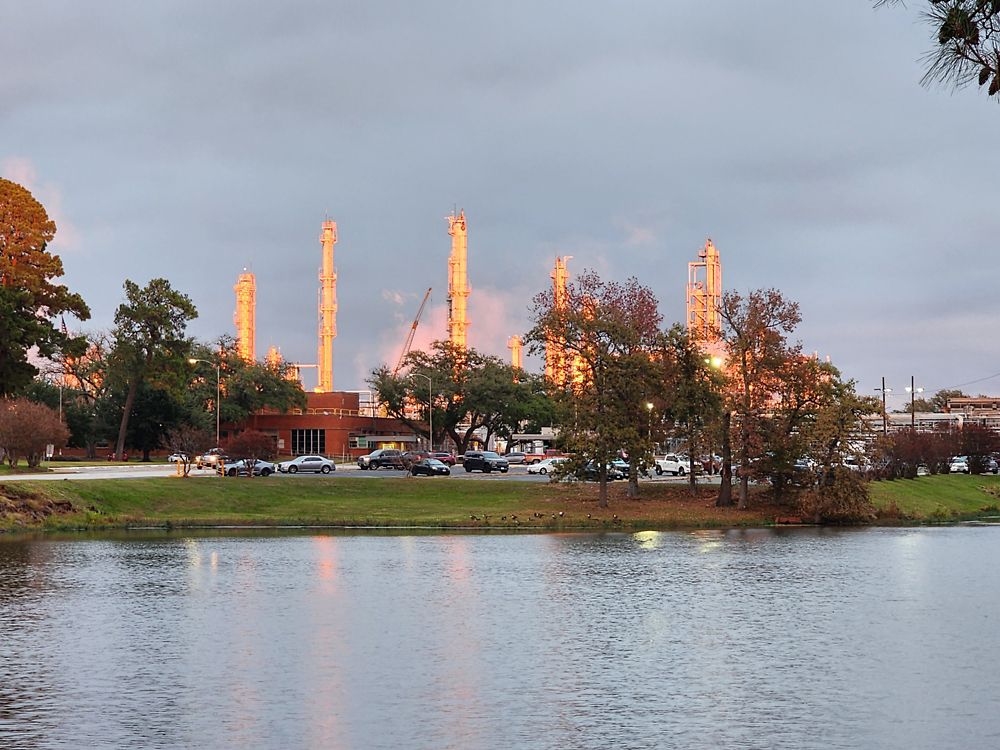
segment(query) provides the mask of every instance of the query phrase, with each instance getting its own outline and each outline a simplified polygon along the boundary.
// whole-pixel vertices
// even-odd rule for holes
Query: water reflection
[[[148,747],[433,747],[491,748],[720,747],[832,748],[993,747],[1000,732],[1000,671],[989,645],[1000,614],[997,529],[911,529],[866,531],[758,530],[513,536],[289,534],[157,535],[0,542],[0,746],[6,748]]]

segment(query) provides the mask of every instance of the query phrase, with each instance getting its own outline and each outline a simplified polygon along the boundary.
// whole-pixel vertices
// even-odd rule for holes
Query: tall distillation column
[[[333,392],[333,341],[337,335],[336,326],[337,301],[336,296],[336,285],[337,277],[334,267],[334,246],[337,240],[337,223],[328,219],[322,225],[321,243],[323,254],[323,265],[319,276],[320,284],[319,315],[318,382],[315,391],[321,393]]]
[[[255,276],[245,268],[238,278],[237,283],[234,287],[236,298],[236,309],[234,315],[234,322],[237,332],[237,351],[240,357],[248,362],[253,362],[255,358]]]
[[[558,385],[563,385],[567,382],[566,361],[566,353],[564,347],[564,342],[557,341],[546,342],[546,358],[545,375],[547,380]],[[550,276],[553,282],[553,294],[554,308],[558,310],[565,308],[567,293],[568,274],[567,263],[573,256],[563,256],[555,258],[555,264]]]
[[[694,339],[708,343],[717,342],[721,334],[721,325],[720,312],[722,297],[722,272],[720,256],[711,239],[707,239],[704,248],[698,252],[699,261],[688,263],[689,277],[687,288],[687,324],[689,333]]]
[[[521,337],[515,334],[508,339],[507,346],[511,351],[511,367],[518,369],[522,368],[522,357],[523,341]]]
[[[449,259],[448,319],[449,340],[454,346],[464,350],[467,346],[467,300],[470,292],[467,271],[467,227],[463,209],[457,217],[454,213],[448,217],[449,225],[448,233],[452,238],[452,247]]]

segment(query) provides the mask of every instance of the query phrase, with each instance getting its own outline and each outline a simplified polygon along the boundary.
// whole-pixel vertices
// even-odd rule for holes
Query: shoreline
[[[884,527],[941,524],[995,525],[1000,519],[1000,476],[941,475],[912,480],[872,482],[868,488],[879,514],[873,522],[857,524],[815,524],[800,516],[790,503],[775,504],[766,485],[753,488],[749,510],[714,507],[718,487],[698,486],[694,495],[686,485],[640,485],[640,498],[626,499],[624,483],[611,484],[608,508],[597,506],[597,486],[589,483],[477,483],[395,478],[374,480],[344,477],[331,482],[315,478],[290,478],[274,484],[257,478],[218,482],[174,477],[88,480],[38,483],[0,478],[0,534],[131,530],[322,529],[352,531],[430,531],[464,533],[500,532],[555,533],[567,532],[826,527]]]

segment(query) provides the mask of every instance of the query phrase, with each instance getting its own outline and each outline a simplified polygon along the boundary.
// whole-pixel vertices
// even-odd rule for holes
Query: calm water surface
[[[1000,625],[1000,527],[849,531],[764,531],[512,536],[386,536],[380,535],[160,536],[0,542],[0,748],[1000,748],[1000,661],[996,639]]]

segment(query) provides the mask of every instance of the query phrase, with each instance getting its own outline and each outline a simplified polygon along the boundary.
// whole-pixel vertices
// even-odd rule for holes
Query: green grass
[[[321,524],[376,525],[400,524],[455,525],[485,514],[498,517],[517,512],[554,494],[548,485],[505,482],[451,482],[435,479],[384,479],[338,478],[332,481],[317,478],[237,479],[164,477],[147,479],[66,481],[52,486],[30,485],[30,490],[40,491],[53,498],[68,500],[83,511],[76,517],[64,517],[61,522],[90,524],[169,523],[176,525],[219,524]],[[9,483],[21,491],[29,488],[28,483]]]
[[[1000,497],[1000,476],[990,475],[978,476],[958,474],[925,476],[910,480],[906,479],[874,482],[870,486],[872,501],[880,511],[891,511],[893,503],[902,517],[909,519],[939,521],[978,517],[987,514],[996,515]]]

